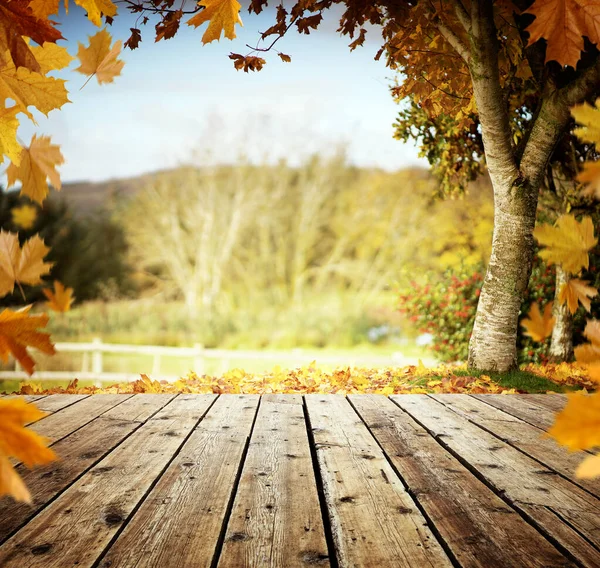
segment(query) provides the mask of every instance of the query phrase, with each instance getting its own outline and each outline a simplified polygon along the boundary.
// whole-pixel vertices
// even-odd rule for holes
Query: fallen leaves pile
[[[465,365],[444,365],[434,368],[427,368],[423,365],[394,368],[371,369],[365,368],[345,368],[328,371],[322,370],[313,362],[301,368],[286,370],[276,367],[270,372],[255,374],[238,369],[231,370],[219,377],[191,374],[174,382],[158,381],[142,374],[138,380],[99,387],[95,386],[79,386],[77,378],[65,387],[44,388],[40,383],[23,382],[16,394],[104,394],[133,393],[262,394],[358,394],[363,393],[388,395],[395,394],[457,393],[474,394],[515,394],[523,391],[502,386],[487,375],[468,376]],[[529,365],[523,370],[552,381],[560,386],[583,389],[594,389],[594,384],[583,365],[562,363],[543,366]]]

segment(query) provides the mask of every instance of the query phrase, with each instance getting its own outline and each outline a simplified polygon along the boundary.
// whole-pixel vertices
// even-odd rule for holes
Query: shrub
[[[428,348],[442,361],[453,361],[466,360],[468,356],[468,343],[475,316],[478,298],[483,280],[483,270],[479,269],[474,272],[470,270],[457,271],[451,270],[446,271],[441,280],[420,285],[412,281],[410,292],[399,295],[399,310],[420,333],[429,333],[434,338]]]
[[[420,333],[429,333],[433,336],[429,348],[442,362],[466,361],[468,357],[468,345],[475,317],[478,300],[485,270],[482,265],[474,269],[464,269],[460,271],[449,270],[438,280],[434,280],[422,285],[413,282],[410,290],[399,294],[398,309]],[[526,317],[532,303],[537,302],[543,307],[546,303],[554,299],[555,272],[553,267],[547,265],[536,256],[528,288],[525,293],[519,320]],[[551,338],[541,343],[535,342],[520,332],[517,342],[519,363],[544,363],[548,361],[547,353]],[[585,324],[586,315],[580,307],[574,318],[574,336],[576,344]],[[597,286],[599,280],[593,264],[588,272],[582,276]],[[600,302],[594,302],[592,312],[592,317],[600,306]]]

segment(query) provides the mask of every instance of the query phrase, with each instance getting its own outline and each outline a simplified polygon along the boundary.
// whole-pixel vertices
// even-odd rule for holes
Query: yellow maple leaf
[[[597,240],[594,236],[594,228],[591,218],[587,216],[583,217],[581,222],[577,221],[573,215],[561,215],[554,226],[547,224],[538,225],[534,230],[533,234],[540,244],[546,247],[538,254],[550,264],[560,264],[564,270],[572,274],[576,274],[583,268],[589,268],[589,257],[588,252],[597,244]]]
[[[26,230],[30,229],[34,224],[37,217],[37,210],[35,206],[25,204],[19,207],[14,207],[11,211],[12,218],[12,222],[16,225]]]
[[[579,465],[576,471],[576,477],[583,479],[591,479],[600,476],[600,454],[596,455],[589,456],[582,461]]]
[[[579,128],[574,129],[573,133],[583,141],[600,145],[600,99],[597,99],[594,106],[586,102],[571,108],[571,113],[577,123],[581,125]]]
[[[38,63],[40,65],[41,73],[44,74],[67,67],[75,58],[69,54],[66,48],[52,43],[48,42],[43,44],[43,46],[33,46],[30,48]]]
[[[580,393],[567,394],[568,401],[564,409],[556,415],[554,424],[547,433],[554,438],[561,444],[573,451],[578,450],[586,450],[600,445],[600,392],[592,394]]]
[[[27,108],[33,106],[47,116],[50,111],[60,108],[69,101],[67,91],[65,87],[65,80],[47,76],[33,71],[25,67],[16,68],[13,62],[9,59],[10,55],[6,52],[4,65],[0,66],[0,99],[11,99],[15,101],[16,112],[22,112],[35,123],[34,117]]]
[[[17,107],[14,106],[9,108],[0,108],[0,163],[4,163],[4,155],[7,155],[13,163],[20,164],[21,147],[17,140],[17,130],[19,125],[19,121],[16,116],[18,111]]]
[[[38,137],[34,135],[28,148],[22,148],[20,156],[20,165],[10,164],[7,170],[8,187],[14,185],[18,179],[22,182],[21,193],[28,196],[35,201],[42,204],[49,191],[47,182],[47,178],[56,190],[61,190],[61,183],[60,176],[55,167],[62,164],[64,160],[59,146],[51,144],[51,139],[47,136]]]
[[[48,288],[44,288],[42,291],[48,300],[47,307],[57,312],[63,313],[69,311],[74,300],[72,288],[67,288],[59,281],[54,280],[54,291]]]
[[[37,331],[37,328],[46,326],[49,318],[47,314],[31,316],[29,313],[31,305],[21,310],[17,311],[6,309],[0,313],[0,357],[6,364],[11,354],[17,359],[27,373],[32,375],[35,363],[27,351],[27,347],[32,347],[52,356],[55,352],[54,346],[50,341],[49,334]]]
[[[521,324],[525,329],[525,335],[529,336],[535,341],[542,341],[551,335],[554,323],[554,319],[552,316],[552,309],[554,303],[550,302],[545,306],[543,315],[541,314],[539,306],[535,301],[531,306],[528,316],[529,317],[522,320]]]
[[[81,65],[74,70],[91,77],[95,75],[99,84],[112,82],[116,76],[120,75],[124,65],[123,61],[117,59],[122,47],[122,42],[117,40],[111,49],[112,36],[105,28],[93,36],[89,36],[89,46],[85,47],[83,44],[79,43],[78,55]]]
[[[28,404],[22,399],[17,399],[0,400],[0,496],[11,495],[18,501],[31,502],[30,494],[9,460],[10,457],[15,457],[29,467],[34,465],[47,463],[56,459],[54,451],[46,446],[47,440],[25,427],[25,424],[36,421],[47,415],[32,404]]]
[[[53,264],[43,261],[50,249],[46,247],[43,240],[37,235],[29,239],[20,248],[17,234],[0,230],[0,297],[14,290],[15,283],[33,285],[41,283],[41,277],[49,272]]]
[[[589,286],[589,282],[573,278],[568,280],[566,284],[564,284],[559,293],[559,301],[562,305],[566,302],[572,315],[576,312],[579,302],[589,313],[591,309],[591,303],[590,299],[598,295],[598,291],[596,288]]]
[[[102,25],[101,16],[103,14],[110,17],[114,17],[117,13],[117,9],[114,3],[110,0],[74,0],[75,4],[79,5],[86,10],[90,21],[99,27]]]
[[[190,19],[186,24],[198,27],[208,21],[209,25],[202,37],[203,44],[209,43],[215,40],[219,41],[223,32],[225,37],[231,40],[235,38],[235,24],[243,25],[240,14],[241,4],[236,0],[201,0],[198,5],[205,8]]]
[[[41,19],[47,19],[48,16],[58,14],[59,10],[59,0],[31,0],[29,3],[29,7],[36,18]],[[68,7],[68,0],[66,0],[65,3],[66,7]]]

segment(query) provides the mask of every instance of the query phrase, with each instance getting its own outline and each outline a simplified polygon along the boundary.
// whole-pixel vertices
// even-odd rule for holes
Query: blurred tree
[[[114,295],[123,295],[131,291],[132,284],[129,278],[130,270],[126,263],[126,244],[122,228],[111,219],[108,211],[96,210],[90,217],[74,217],[64,201],[57,198],[46,200],[41,207],[15,191],[0,191],[0,229],[18,234],[21,243],[37,233],[51,249],[46,260],[55,263],[50,273],[45,279],[49,282],[55,279],[61,281],[65,285],[73,288],[77,301],[83,301],[103,297],[108,289]],[[37,301],[46,301],[40,289],[45,285],[28,288],[25,300],[18,290],[0,300],[3,305],[20,305]],[[25,230],[14,222],[13,210],[24,206],[35,208],[37,213],[33,224]]]

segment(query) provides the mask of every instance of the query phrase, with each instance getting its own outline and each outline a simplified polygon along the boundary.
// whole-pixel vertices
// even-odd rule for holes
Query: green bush
[[[468,345],[474,321],[485,269],[481,266],[475,270],[447,271],[441,279],[422,285],[413,282],[410,290],[399,293],[398,300],[398,309],[420,333],[430,333],[433,337],[429,349],[442,361],[466,361],[468,357]],[[520,322],[526,317],[533,302],[538,302],[542,309],[546,304],[554,299],[555,272],[553,267],[546,265],[536,256],[530,280],[521,309],[517,345],[519,363],[544,363],[548,361],[549,337],[545,342],[539,343],[524,335]],[[576,345],[582,341],[581,336],[587,317],[598,317],[600,301],[595,301],[592,305],[592,312],[591,316],[579,308],[574,317],[574,337]],[[594,258],[591,258],[591,267],[582,277],[590,281],[597,287],[600,283],[600,279],[595,267]]]
[[[437,358],[443,361],[466,361],[468,356],[468,346],[483,278],[483,270],[479,269],[475,272],[447,270],[441,280],[422,285],[412,282],[410,291],[399,294],[399,310],[420,333],[429,333],[434,337],[429,347]]]

